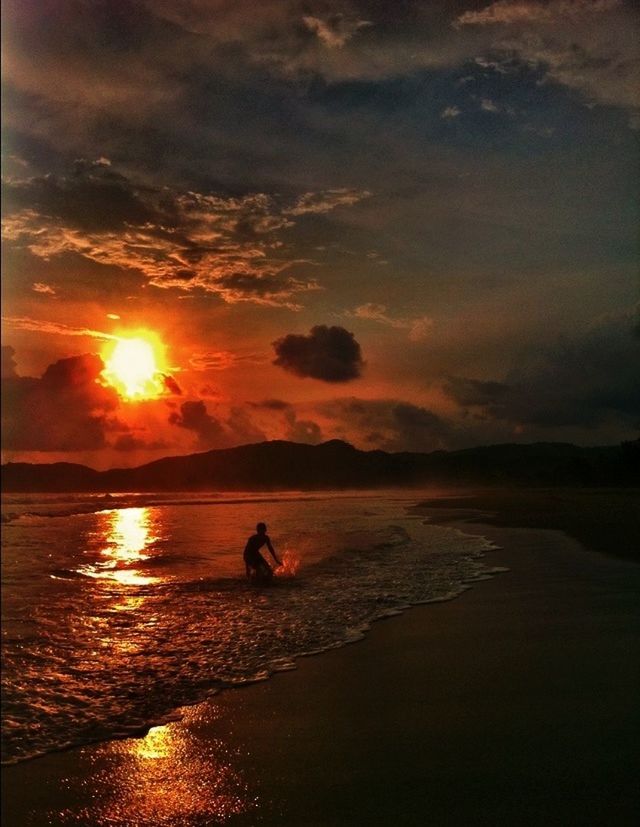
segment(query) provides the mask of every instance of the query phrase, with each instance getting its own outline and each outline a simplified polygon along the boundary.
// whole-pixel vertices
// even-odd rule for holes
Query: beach
[[[619,533],[593,532],[595,551],[555,511],[553,521],[541,505],[548,494],[520,498],[518,509],[503,496],[501,510],[484,495],[452,497],[421,507],[420,513],[470,534],[483,535],[500,548],[485,555],[486,566],[509,569],[474,585],[455,600],[414,607],[402,615],[375,622],[363,641],[297,661],[297,668],[182,710],[183,719],[151,730],[145,737],[106,742],[54,753],[3,769],[2,816],[5,825],[186,825],[494,825],[633,825],[640,812],[637,778],[640,765],[640,567],[625,554],[615,557],[623,535],[633,549],[634,513],[632,492],[603,492],[598,503],[603,513],[615,514]],[[575,494],[567,501],[575,523],[579,499],[585,513],[595,513],[588,494]]]

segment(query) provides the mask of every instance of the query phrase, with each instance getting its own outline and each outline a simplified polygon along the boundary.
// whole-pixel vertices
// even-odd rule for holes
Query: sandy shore
[[[363,642],[298,662],[298,669],[244,689],[231,691],[186,711],[183,721],[152,729],[146,737],[76,749],[6,768],[3,773],[3,826],[62,825],[153,827],[160,825],[278,825],[330,827],[334,825],[564,825],[636,825],[640,809],[638,782],[640,759],[640,565],[591,552],[561,531],[466,524],[461,529],[485,535],[503,548],[487,555],[488,566],[508,566],[510,571],[478,585],[454,601],[414,608],[401,617],[378,622]]]
[[[613,556],[640,561],[640,489],[636,488],[516,488],[508,489],[493,488],[481,490],[465,490],[436,497],[427,503],[431,508],[421,507],[420,511],[431,514],[439,523],[464,520],[497,526],[540,528],[563,530],[589,548]]]

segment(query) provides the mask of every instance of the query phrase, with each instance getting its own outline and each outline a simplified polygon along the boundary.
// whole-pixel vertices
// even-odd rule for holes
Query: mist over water
[[[371,495],[285,495],[263,496],[152,495],[6,497],[3,506],[3,692],[4,696],[3,761],[13,761],[72,745],[133,734],[168,717],[180,706],[197,702],[220,689],[266,678],[275,671],[293,668],[296,658],[359,640],[372,620],[400,612],[411,604],[451,598],[465,589],[467,583],[487,573],[481,558],[491,544],[449,528],[425,525],[423,519],[406,511],[420,497],[396,492]],[[242,551],[247,538],[262,519],[285,566],[270,587],[256,587],[245,582]]]

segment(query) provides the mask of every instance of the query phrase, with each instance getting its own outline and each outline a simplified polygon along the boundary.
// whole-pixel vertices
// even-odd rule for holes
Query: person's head
[[[265,534],[267,530],[267,525],[263,522],[259,522],[256,526],[256,530],[258,534]]]

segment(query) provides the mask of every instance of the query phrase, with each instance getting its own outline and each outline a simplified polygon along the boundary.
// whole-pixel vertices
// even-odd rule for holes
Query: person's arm
[[[274,550],[270,540],[271,539],[267,538],[266,543],[268,548],[276,563],[281,567],[282,563],[278,558]]]

